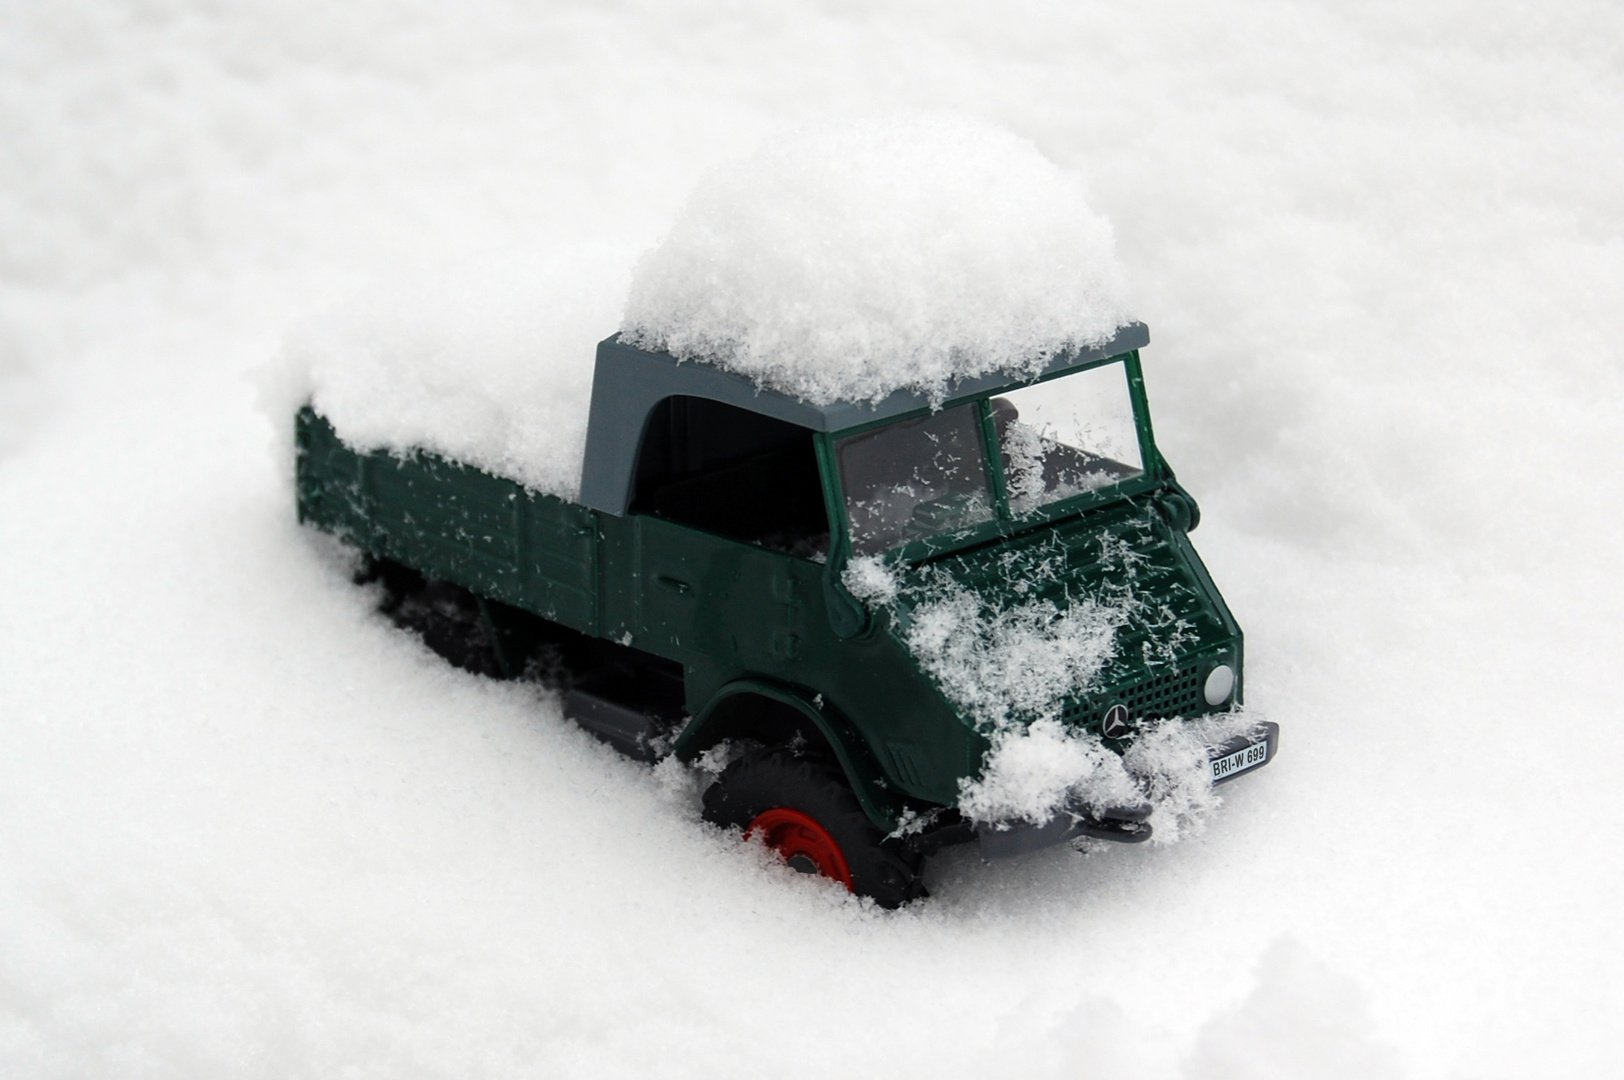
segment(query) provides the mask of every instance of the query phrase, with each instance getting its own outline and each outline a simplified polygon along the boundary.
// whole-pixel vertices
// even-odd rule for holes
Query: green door
[[[679,660],[698,660],[795,681],[807,649],[808,637],[820,624],[819,566],[807,560],[647,516],[638,517],[639,598],[636,643],[642,649]]]

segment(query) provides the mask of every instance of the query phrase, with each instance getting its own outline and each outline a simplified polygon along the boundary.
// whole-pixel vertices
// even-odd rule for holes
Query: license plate
[[[1212,783],[1216,783],[1264,763],[1268,755],[1268,740],[1262,740],[1210,762]]]

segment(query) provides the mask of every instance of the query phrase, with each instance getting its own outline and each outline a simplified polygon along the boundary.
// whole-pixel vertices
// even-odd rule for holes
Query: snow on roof
[[[1130,321],[1110,225],[1088,206],[1079,182],[1023,138],[974,120],[952,116],[912,113],[807,127],[768,140],[750,157],[717,169],[699,184],[663,242],[640,262],[627,300],[622,341],[717,365],[808,401],[877,400],[901,388],[940,398],[952,381],[998,372],[1034,375],[1057,350],[1098,345]]]
[[[951,387],[988,375],[1034,376],[1063,350],[1096,348],[1129,323],[1108,223],[1089,209],[1075,180],[1022,138],[971,120],[910,114],[805,128],[771,139],[751,156],[716,170],[696,189],[665,239],[635,266],[631,248],[575,246],[487,265],[469,265],[337,305],[294,335],[286,349],[294,407],[308,400],[352,447],[402,452],[423,448],[565,498],[579,498],[596,345],[620,324],[624,343],[712,365],[817,407],[844,401],[868,405],[900,392],[939,402]]]

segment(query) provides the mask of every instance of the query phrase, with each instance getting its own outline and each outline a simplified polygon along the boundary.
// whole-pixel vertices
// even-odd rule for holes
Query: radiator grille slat
[[[1210,712],[1203,698],[1198,665],[1162,674],[1136,684],[1118,688],[1107,694],[1069,701],[1063,708],[1062,719],[1066,724],[1083,725],[1098,721],[1103,710],[1113,703],[1120,702],[1126,706],[1132,721],[1163,719],[1175,717],[1191,718]]]

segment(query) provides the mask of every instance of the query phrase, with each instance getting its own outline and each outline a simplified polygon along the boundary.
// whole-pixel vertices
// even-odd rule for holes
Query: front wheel
[[[751,752],[728,766],[704,794],[704,817],[713,823],[744,828],[746,838],[759,837],[794,869],[838,880],[856,894],[870,897],[882,907],[896,908],[925,894],[919,875],[919,858],[888,838],[867,818],[838,766],[820,757],[799,754],[788,747],[773,747]]]

